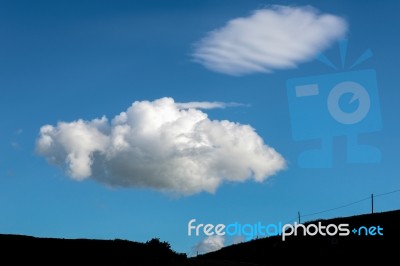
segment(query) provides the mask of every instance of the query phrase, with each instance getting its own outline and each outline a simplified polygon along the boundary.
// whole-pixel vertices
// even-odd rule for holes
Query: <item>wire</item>
[[[378,197],[383,196],[394,193],[399,192],[400,192],[400,189],[395,190],[390,192],[383,193],[376,195],[374,195],[374,197]]]
[[[300,216],[303,217],[311,216],[315,215],[331,211],[347,207],[361,202],[366,200],[370,199],[369,197],[367,198],[361,199],[357,201],[350,203],[337,207],[321,211],[308,214],[302,215]]]
[[[328,212],[343,208],[359,203],[370,199],[370,197],[366,197],[366,198],[361,199],[347,204],[332,208],[316,212],[312,213],[304,214],[305,215],[300,215],[301,218],[311,216]],[[373,195],[374,198],[384,196],[395,193],[400,192],[400,189],[398,189],[388,192],[375,195]],[[296,218],[289,220],[292,221],[297,219],[297,217],[296,216]]]

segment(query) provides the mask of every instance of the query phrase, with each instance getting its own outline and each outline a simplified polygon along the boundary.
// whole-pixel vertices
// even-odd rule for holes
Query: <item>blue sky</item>
[[[143,3],[127,1],[0,1],[0,112],[2,124],[0,132],[0,232],[47,237],[112,239],[119,238],[144,242],[155,236],[169,242],[176,251],[190,253],[192,248],[201,238],[187,237],[187,222],[193,218],[205,223],[258,222],[269,223],[293,221],[299,211],[305,214],[326,210],[368,197],[372,193],[378,194],[400,189],[398,173],[398,151],[400,147],[398,69],[400,40],[396,31],[400,6],[399,2],[352,1],[193,1],[189,3],[154,1]],[[129,108],[133,102],[151,101],[170,96],[176,103],[199,102],[238,103],[242,105],[198,110],[207,114],[210,120],[227,120],[243,125],[250,125],[267,146],[275,149],[286,161],[286,170],[277,165],[277,173],[260,183],[244,176],[238,178],[243,182],[225,181],[217,186],[215,193],[209,193],[202,187],[192,189],[188,195],[174,195],[162,193],[144,181],[147,186],[111,187],[89,177],[77,182],[64,166],[59,167],[48,163],[36,150],[41,126],[56,125],[60,121],[71,122],[80,119],[87,121],[105,116],[110,120]],[[333,69],[307,56],[293,59],[294,67],[272,65],[272,72],[254,71],[239,74],[211,68],[194,56],[199,45],[208,46],[204,36],[217,29],[224,29],[228,22],[239,17],[251,17],[254,11],[271,8],[272,3],[297,8],[308,4],[323,14],[330,14],[345,21],[347,29],[343,36],[348,40],[345,69],[340,68],[339,38],[326,36],[330,43],[320,49],[339,69]],[[357,135],[360,143],[374,146],[380,151],[381,159],[375,162],[350,163],[346,159],[346,136],[333,137],[332,167],[303,167],[297,163],[299,154],[310,147],[318,147],[319,140],[296,141],[292,134],[293,126],[286,85],[288,80],[349,72],[348,66],[368,49],[372,50],[373,56],[352,70],[359,71],[370,69],[376,71],[376,93],[369,99],[379,113],[373,117],[383,126],[368,133],[369,124],[351,127],[348,132]],[[346,208],[306,218],[312,219],[351,215],[369,212],[369,202],[365,201]],[[397,209],[398,192],[375,199],[376,212]],[[327,111],[322,103],[319,108],[307,107],[321,115]],[[330,138],[330,131],[322,130],[321,137]],[[327,126],[332,122],[322,121],[317,127]],[[265,25],[266,32],[277,25]]]

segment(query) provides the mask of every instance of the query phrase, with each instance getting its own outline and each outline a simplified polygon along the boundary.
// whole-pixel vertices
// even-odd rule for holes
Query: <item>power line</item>
[[[350,203],[337,207],[321,211],[313,213],[302,215],[302,217],[312,216],[315,215],[331,211],[347,207],[358,203],[363,201],[368,200],[371,198],[369,197],[365,198],[364,198],[354,202]]]
[[[373,196],[376,197],[383,196],[394,193],[399,192],[400,192],[400,189],[399,189],[389,192],[378,194]]]
[[[301,215],[301,217],[306,217],[324,213],[336,210],[343,208],[348,207],[355,204],[371,199],[371,197],[368,197],[361,199],[347,204],[332,208],[316,212],[312,213],[304,214],[306,215]],[[396,189],[396,190],[375,195],[373,195],[374,198],[384,196],[395,193],[400,192],[400,189]],[[296,218],[289,220],[291,221],[296,220],[297,216]],[[300,213],[298,213],[299,219],[300,221]]]

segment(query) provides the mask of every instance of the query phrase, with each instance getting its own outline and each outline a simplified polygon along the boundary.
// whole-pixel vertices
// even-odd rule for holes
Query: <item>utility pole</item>
[[[301,223],[300,218],[300,212],[298,210],[298,223],[300,224]]]
[[[371,194],[371,205],[372,215],[374,212],[374,201],[373,194]]]

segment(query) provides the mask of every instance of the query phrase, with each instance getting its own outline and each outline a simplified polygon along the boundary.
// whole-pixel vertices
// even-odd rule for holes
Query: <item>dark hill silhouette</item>
[[[393,260],[394,264],[398,265],[400,230],[400,210],[387,212],[313,221],[304,224],[304,225],[321,223],[321,225],[347,223],[350,230],[364,226],[379,226],[383,228],[383,236],[361,236],[351,233],[347,236],[290,236],[283,242],[280,236],[262,238],[226,247],[220,250],[188,259],[185,254],[181,254],[172,250],[168,242],[162,242],[157,237],[145,243],[134,242],[120,239],[110,240],[38,238],[29,236],[17,235],[0,235],[0,265],[125,265],[144,265],[148,266],[161,265],[182,266],[186,265],[195,266],[246,266],[286,264],[303,263],[314,265],[355,263],[357,265],[373,261],[379,261],[379,265],[386,265],[386,261]]]
[[[255,265],[271,265],[271,260],[280,259],[282,263],[286,262],[316,264],[322,265],[328,262],[342,264],[350,262],[354,262],[358,264],[373,261],[383,262],[392,259],[397,265],[400,257],[400,245],[399,241],[400,237],[400,210],[386,212],[360,215],[356,216],[336,218],[327,220],[317,220],[305,223],[304,225],[321,223],[322,225],[348,223],[350,230],[363,226],[367,227],[379,225],[382,229],[383,237],[377,234],[373,236],[371,235],[366,236],[363,228],[361,234],[350,232],[349,236],[288,236],[284,242],[280,236],[276,236],[256,239],[251,241],[225,247],[220,250],[202,255],[197,256],[197,260],[230,261],[252,263]]]
[[[113,240],[68,239],[46,238],[38,238],[29,236],[15,235],[0,235],[0,244],[1,248],[0,257],[0,265],[33,265],[33,263],[38,263],[38,265],[141,265],[145,266],[162,265],[186,265],[186,255],[177,253],[171,250],[169,243],[160,241],[157,237],[145,243],[133,242],[119,239]],[[7,261],[6,264],[1,262]]]

